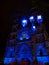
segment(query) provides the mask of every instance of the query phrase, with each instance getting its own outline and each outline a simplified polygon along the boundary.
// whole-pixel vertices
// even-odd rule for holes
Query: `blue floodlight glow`
[[[30,38],[29,34],[27,37],[26,35],[26,39],[29,39]]]
[[[20,40],[23,40],[23,37],[20,37]]]
[[[28,19],[31,21],[34,21],[34,16],[32,16]]]
[[[32,30],[35,31],[36,30],[36,26],[32,25]]]
[[[32,16],[28,19],[33,20],[34,18],[34,16]]]
[[[39,23],[43,22],[41,21],[43,20],[41,15],[38,15],[37,18],[37,22]]]
[[[41,15],[36,17],[38,17],[38,19],[41,19]]]
[[[47,56],[37,56],[37,61],[43,63],[49,63],[49,57]]]
[[[22,25],[24,28],[27,24],[27,20],[25,19],[23,20],[22,21]]]
[[[33,26],[33,30],[34,29],[37,27]]]
[[[6,58],[5,56],[4,60],[4,64],[8,64],[14,62],[15,60],[15,58]]]

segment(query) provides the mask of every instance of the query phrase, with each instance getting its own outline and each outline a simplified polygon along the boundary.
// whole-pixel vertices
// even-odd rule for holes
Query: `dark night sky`
[[[9,33],[11,29],[11,25],[12,21],[11,21],[13,14],[20,13],[24,12],[22,13],[25,13],[26,12],[27,14],[32,7],[32,3],[31,0],[15,0],[17,1],[11,0],[13,1],[10,0],[6,1],[8,0],[1,2],[2,14],[1,12],[2,18],[1,16],[2,22],[0,24],[1,32],[0,30],[1,34],[0,36],[1,40],[0,38],[1,42],[0,40],[1,44],[0,42],[1,46],[0,44],[1,47],[0,48],[2,49],[1,52],[2,56],[3,55],[6,44],[6,41]],[[47,33],[48,31],[49,33],[48,29],[49,31],[48,26],[49,28],[49,21],[48,23],[49,19],[48,21],[49,15],[48,16],[49,12],[48,14],[49,10],[49,8],[47,12],[46,10],[47,14],[45,14],[45,15],[47,19],[46,21],[48,22],[44,24],[46,24]],[[21,11],[22,11],[22,12],[21,12]]]

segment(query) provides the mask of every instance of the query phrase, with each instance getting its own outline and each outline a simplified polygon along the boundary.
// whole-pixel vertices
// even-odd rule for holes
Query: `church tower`
[[[48,55],[49,53],[47,49],[47,43],[48,35],[45,29],[43,22],[43,16],[40,14],[36,14],[38,15],[33,15],[29,17],[25,17],[19,20],[20,21],[16,20],[15,21],[12,27],[12,30],[9,34],[9,39],[7,40],[7,44],[4,57],[4,64],[6,65],[10,64],[8,65],[19,65],[17,64],[22,65],[27,65],[28,64],[29,65],[30,62],[30,65],[32,65],[32,64],[35,60],[36,57],[37,61],[37,62],[44,63],[45,63],[49,62],[49,56]]]

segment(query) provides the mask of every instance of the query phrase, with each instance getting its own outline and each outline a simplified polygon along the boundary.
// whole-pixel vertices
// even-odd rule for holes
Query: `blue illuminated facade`
[[[22,44],[18,53],[18,57],[16,58],[18,58],[18,62],[21,62],[23,60],[21,59],[28,60],[29,59],[31,63],[33,59],[31,50],[27,44]]]
[[[41,63],[49,63],[49,56],[37,56],[37,61]]]
[[[8,64],[14,62],[15,61],[15,57],[16,55],[14,51],[14,47],[7,47],[6,50],[6,52],[4,60],[4,64]]]
[[[17,32],[17,36],[13,39],[11,39],[16,41],[12,42],[10,41],[7,45],[4,58],[4,64],[8,64],[16,61],[19,63],[24,59],[24,61],[25,61],[29,60],[31,63],[34,62],[34,58],[36,57],[38,62],[45,63],[49,62],[49,58],[47,50],[45,46],[46,42],[45,42],[45,39],[43,35],[44,32],[43,31],[41,32],[37,32],[40,30],[36,29],[39,27],[35,25],[34,22],[35,21],[37,22],[42,25],[41,22],[42,24],[43,19],[41,15],[38,15],[36,19],[37,20],[35,20],[34,16],[31,16],[29,19],[29,21],[27,19],[25,19],[21,20],[21,22],[22,28],[17,31],[15,32]],[[42,41],[38,42],[36,41],[38,37],[39,41],[40,39],[44,40],[42,43]],[[28,25],[28,21],[29,22],[31,23],[31,27],[29,28],[30,27],[26,25]],[[33,35],[34,36],[36,40],[34,41],[36,42],[33,41],[34,37],[32,40]],[[35,49],[36,49],[35,54],[36,55],[33,55],[34,51],[33,53],[34,50]],[[42,34],[42,35],[41,36],[41,34]],[[9,38],[9,40],[10,40],[10,39]],[[29,41],[30,41],[30,42],[29,43]],[[34,47],[35,47],[36,48],[34,48]]]
[[[36,55],[39,56],[40,56],[40,51],[42,54],[42,56],[47,56],[48,54],[47,50],[46,49],[43,45],[38,45],[36,49]],[[44,42],[43,43],[44,45]],[[42,44],[42,43],[41,42],[41,44]]]
[[[48,63],[49,62],[49,58],[47,50],[44,46],[43,48],[43,45],[41,45],[37,46],[36,50],[37,48],[36,53],[37,61],[41,63]],[[40,54],[41,51],[41,56]],[[43,43],[44,43],[44,42],[43,41]]]
[[[26,40],[30,38],[32,33],[31,34],[31,30],[26,28],[22,29],[18,32],[18,34],[17,38],[20,40],[24,40],[25,39]]]

